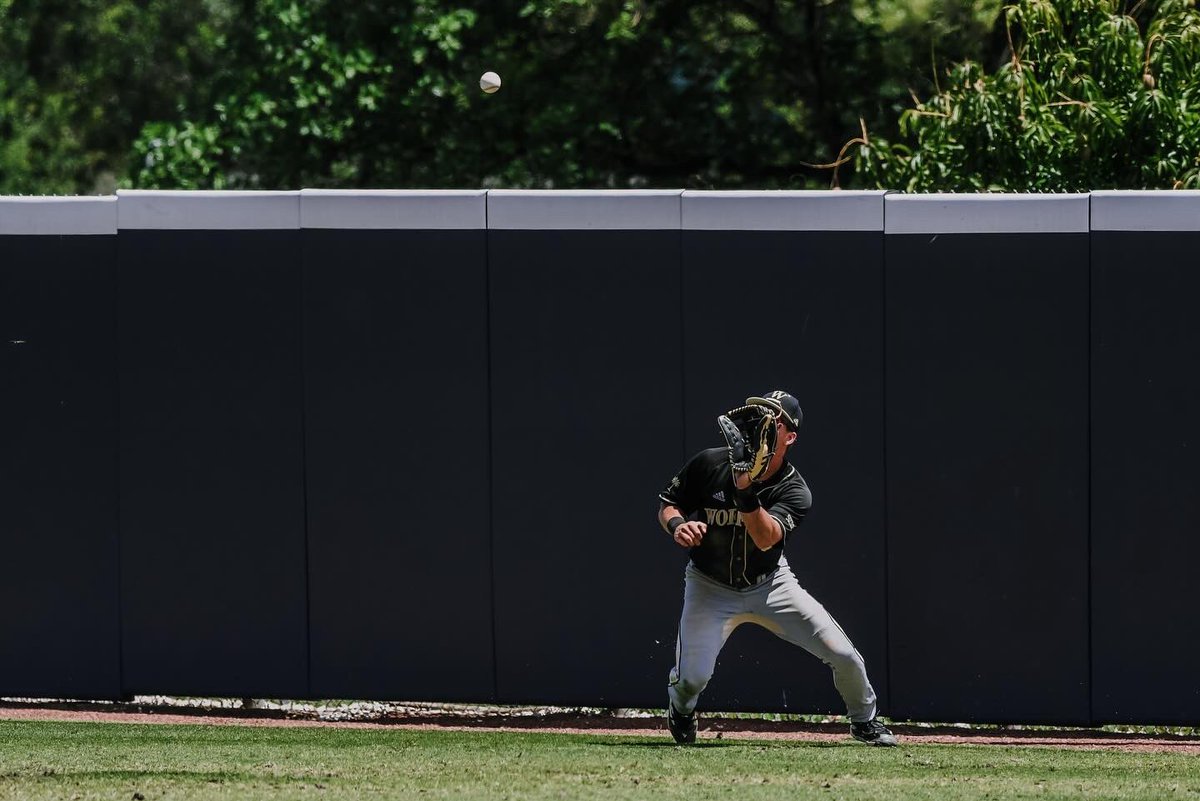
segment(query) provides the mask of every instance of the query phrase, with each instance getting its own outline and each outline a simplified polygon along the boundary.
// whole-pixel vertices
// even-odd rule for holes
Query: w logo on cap
[[[751,397],[746,400],[747,404],[758,404],[772,408],[783,417],[785,422],[792,431],[797,431],[803,419],[802,411],[796,398],[786,391],[775,390],[767,393],[760,397]]]

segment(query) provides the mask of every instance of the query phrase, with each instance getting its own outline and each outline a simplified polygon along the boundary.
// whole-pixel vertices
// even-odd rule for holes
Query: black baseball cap
[[[796,398],[785,391],[777,390],[766,393],[760,397],[756,396],[747,398],[746,405],[760,405],[770,407],[780,414],[785,424],[794,432],[798,431],[803,419],[802,410]]]

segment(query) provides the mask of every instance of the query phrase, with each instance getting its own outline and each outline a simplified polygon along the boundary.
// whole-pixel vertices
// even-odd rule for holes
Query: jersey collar
[[[761,488],[774,486],[789,477],[792,473],[796,472],[794,467],[786,459],[781,466],[780,470],[776,474],[766,481],[757,485]]]

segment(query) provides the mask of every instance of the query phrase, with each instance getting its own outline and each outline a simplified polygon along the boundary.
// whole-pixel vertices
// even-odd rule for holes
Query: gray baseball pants
[[[846,703],[850,721],[857,722],[869,721],[876,715],[876,695],[868,680],[863,659],[844,632],[823,606],[801,587],[785,559],[781,558],[778,570],[762,583],[744,590],[730,588],[704,575],[689,561],[685,573],[685,594],[677,645],[676,664],[669,676],[669,699],[675,709],[685,714],[691,713],[713,673],[718,654],[733,630],[744,622],[756,623],[786,641],[801,647],[831,667],[835,686]]]

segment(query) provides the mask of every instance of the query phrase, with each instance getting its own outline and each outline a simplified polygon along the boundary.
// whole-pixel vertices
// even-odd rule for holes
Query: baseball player
[[[677,642],[676,663],[669,676],[668,728],[677,743],[693,744],[697,731],[696,702],[712,676],[717,655],[735,627],[750,621],[817,656],[832,669],[835,686],[847,705],[853,738],[875,746],[896,746],[896,737],[877,719],[876,695],[867,677],[864,660],[829,612],[799,585],[782,552],[788,538],[811,507],[811,494],[801,474],[785,459],[803,419],[799,401],[783,390],[748,398],[745,405],[717,418],[729,447],[703,450],[694,456],[660,493],[659,524],[691,555],[685,571],[685,594]]]

